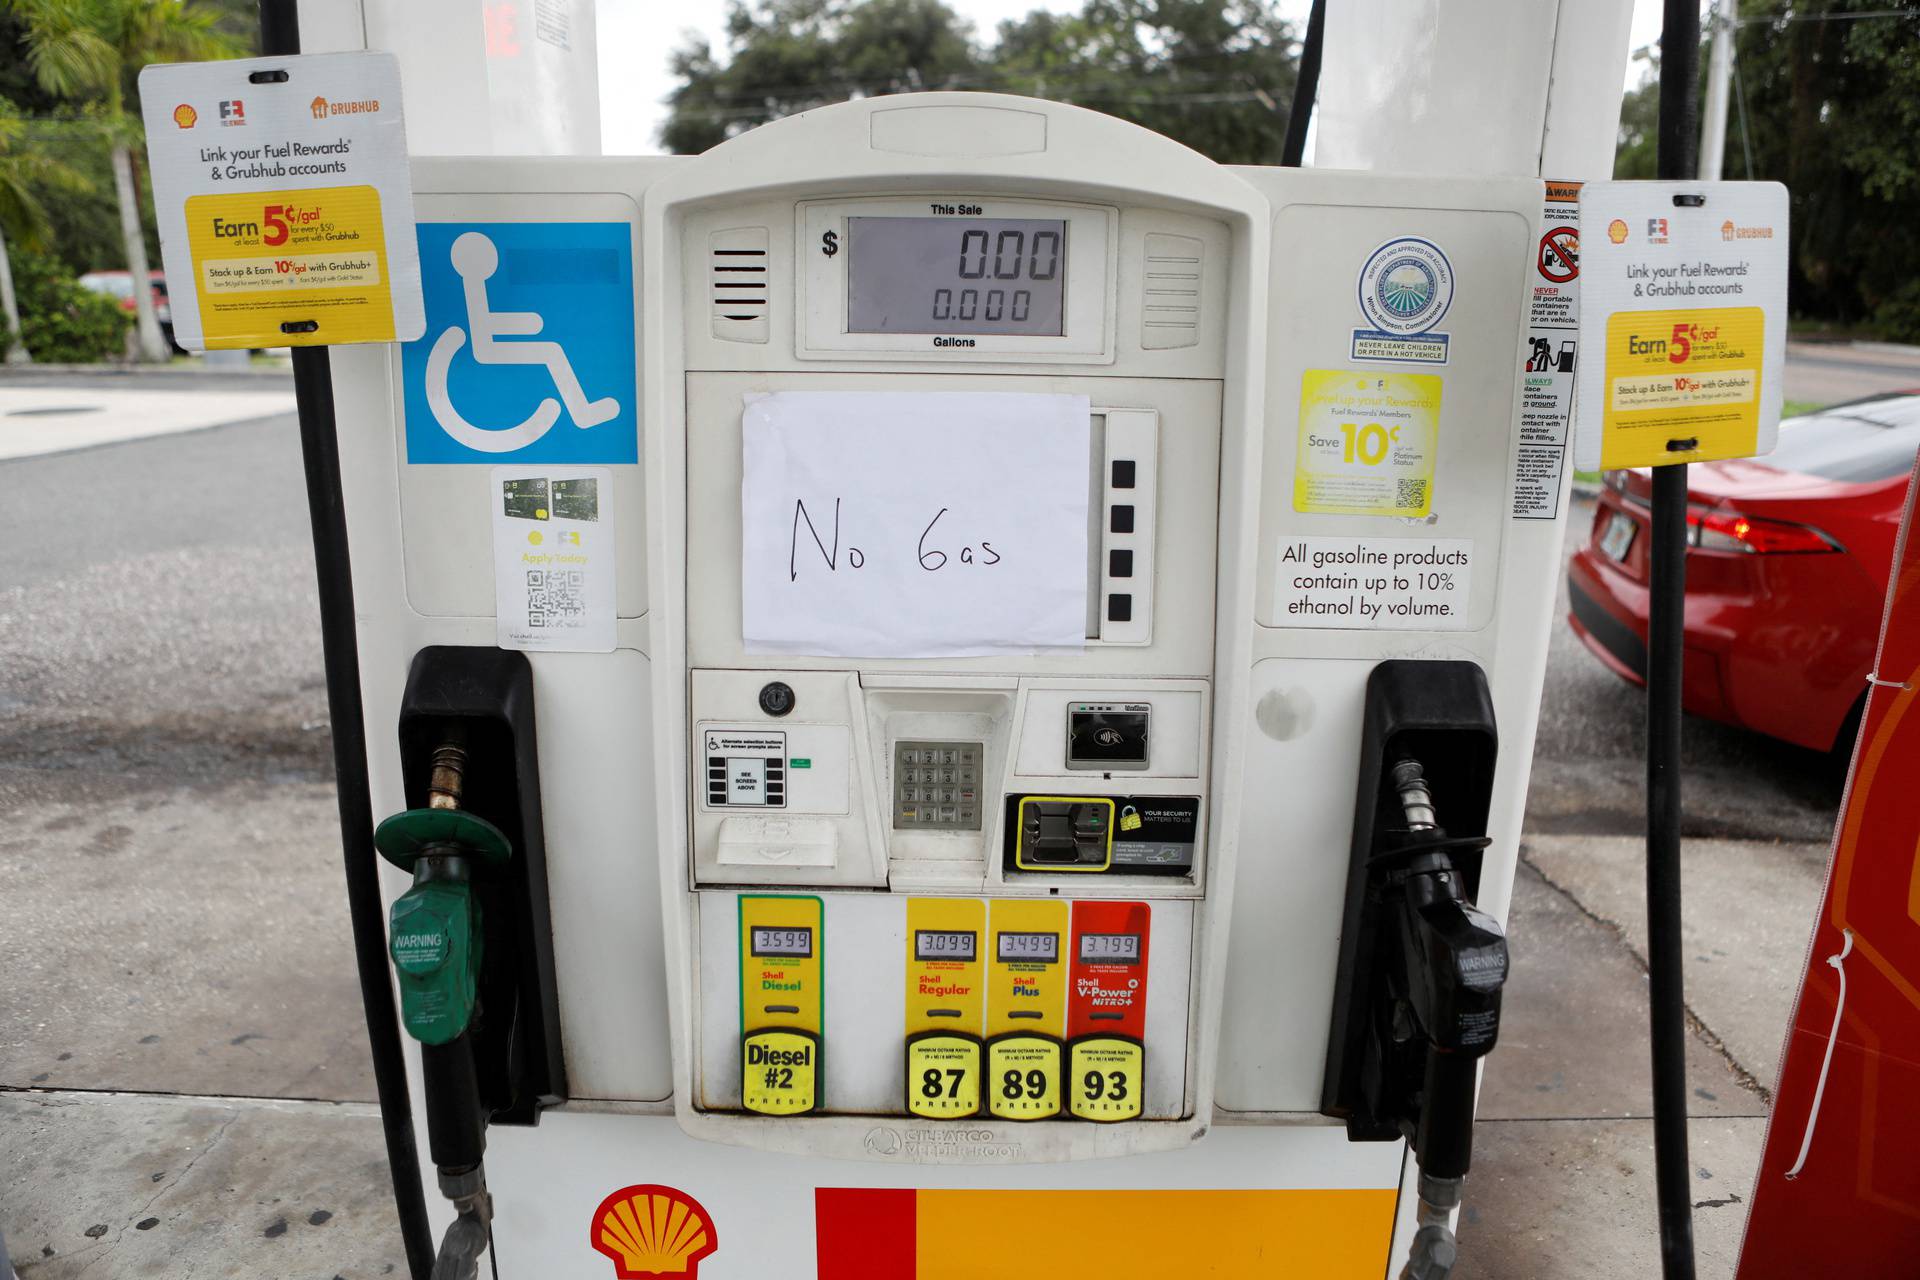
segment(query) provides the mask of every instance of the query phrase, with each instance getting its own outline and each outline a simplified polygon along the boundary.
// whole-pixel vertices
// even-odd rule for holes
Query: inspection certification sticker
[[[1783,395],[1788,207],[1785,188],[1776,183],[1590,183],[1581,193],[1581,220],[1588,230],[1581,267],[1580,348],[1602,353],[1601,362],[1582,361],[1577,369],[1576,462],[1589,470],[1747,457],[1770,452],[1775,442]]]
[[[1430,511],[1443,381],[1439,375],[1338,370],[1308,370],[1303,373],[1296,455],[1293,507],[1297,512],[1422,517]]]
[[[1352,330],[1351,359],[1444,365],[1448,361],[1449,335],[1430,331],[1447,315],[1453,297],[1454,273],[1446,253],[1434,242],[1418,237],[1399,237],[1379,245],[1362,265],[1356,284],[1358,307],[1368,326]]]
[[[140,91],[176,341],[196,349],[381,342],[418,338],[424,326],[398,63],[392,54],[360,52],[155,66],[141,72]]]

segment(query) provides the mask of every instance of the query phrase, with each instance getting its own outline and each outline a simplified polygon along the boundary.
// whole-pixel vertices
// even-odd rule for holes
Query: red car
[[[1920,439],[1920,391],[1856,401],[1782,423],[1777,449],[1765,458],[1700,464],[1690,467],[1683,702],[1692,713],[1822,751],[1850,750],[1879,634],[1894,546]],[[1623,680],[1645,684],[1651,473],[1640,470],[1606,472],[1589,543],[1572,557],[1569,568],[1570,626],[1591,651]]]

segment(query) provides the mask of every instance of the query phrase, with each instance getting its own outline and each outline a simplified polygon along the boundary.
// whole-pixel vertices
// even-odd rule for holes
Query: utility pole
[[[1734,53],[1734,38],[1737,27],[1737,0],[1716,0],[1711,18],[1712,39],[1699,154],[1698,178],[1703,181],[1716,181],[1722,178],[1728,116],[1730,79]]]

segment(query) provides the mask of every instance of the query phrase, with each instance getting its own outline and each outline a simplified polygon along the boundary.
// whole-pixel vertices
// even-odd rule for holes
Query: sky
[[[650,154],[659,151],[656,134],[667,113],[662,101],[674,86],[667,59],[690,32],[704,35],[717,52],[724,52],[724,0],[596,0],[602,105],[603,151],[608,154]],[[1078,11],[1081,0],[947,0],[954,9],[974,24],[978,36],[989,36],[1000,21],[1040,9],[1062,12]],[[1661,22],[1661,0],[1635,0],[1631,46],[1637,48],[1657,40]],[[1304,28],[1311,0],[1278,0],[1277,9]],[[1637,83],[1642,65],[1629,61],[1624,88]]]

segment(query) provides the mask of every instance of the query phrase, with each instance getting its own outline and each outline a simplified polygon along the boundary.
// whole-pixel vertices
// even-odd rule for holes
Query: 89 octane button
[[[1010,1034],[993,1039],[988,1046],[988,1090],[990,1111],[996,1117],[1013,1120],[1039,1120],[1057,1116],[1061,1110],[1062,1045],[1056,1040],[1038,1035]]]
[[[1069,1112],[1077,1118],[1105,1122],[1131,1120],[1141,1116],[1144,1073],[1144,1050],[1140,1042],[1118,1037],[1085,1037],[1070,1044],[1068,1055]]]

